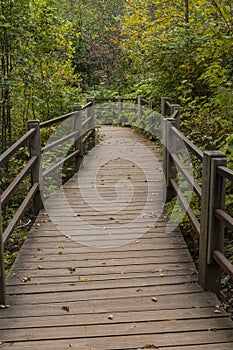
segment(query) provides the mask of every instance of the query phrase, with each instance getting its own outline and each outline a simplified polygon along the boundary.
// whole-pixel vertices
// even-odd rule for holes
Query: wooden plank
[[[159,213],[161,203],[156,196],[161,194],[162,184],[152,179],[153,188],[158,188],[144,213],[144,206],[149,185],[138,167],[119,158],[109,162],[109,153],[102,160],[107,163],[99,169],[97,179],[99,192],[110,205],[116,196],[116,184],[122,177],[132,183],[136,190],[132,202],[117,214],[109,214],[93,209],[84,201],[78,188],[77,174],[64,187],[67,202],[73,211],[71,214],[64,203],[59,191],[53,195],[53,202],[50,209],[54,217],[55,223],[51,222],[45,211],[41,211],[7,279],[7,288],[9,308],[0,310],[0,348],[18,350],[64,350],[68,349],[97,350],[127,350],[151,348],[152,344],[162,349],[193,349],[197,347],[204,350],[216,349],[229,350],[233,344],[233,324],[226,312],[219,307],[219,301],[213,294],[204,292],[197,283],[196,269],[182,237],[175,224],[170,222],[163,213]],[[123,151],[128,139],[153,147],[142,135],[138,135],[130,130],[111,127],[107,129],[105,138],[111,142],[113,138],[122,138],[121,147]],[[96,235],[95,228],[109,226],[115,228],[120,224],[117,234],[119,245],[115,247],[101,248],[92,244],[104,241],[105,237]],[[71,234],[61,232],[56,222],[61,215],[63,229]],[[121,223],[130,223],[132,230],[129,235],[131,242],[127,242],[128,229]],[[78,223],[71,222],[71,215],[80,215]],[[159,176],[159,172],[147,166],[151,175]],[[93,229],[87,229],[84,224],[85,220],[93,225]],[[94,202],[97,206],[101,202],[97,197]],[[92,199],[92,194],[88,192],[87,200]],[[84,188],[90,186],[84,180]],[[145,156],[145,160],[150,162],[150,157]],[[26,277],[30,277],[26,282],[21,281]],[[144,215],[149,220],[144,222]]]
[[[11,342],[2,345],[0,349],[23,350],[60,350],[71,349],[80,350],[78,349],[87,350],[93,349],[98,350],[130,350],[145,349],[147,344],[154,344],[158,349],[166,347],[182,346],[186,345],[200,346],[200,344],[212,345],[213,344],[224,344],[223,347],[218,350],[225,350],[225,342],[227,338],[229,344],[233,345],[233,335],[231,330],[220,330],[216,332],[207,331],[187,332],[183,332],[168,334],[149,335],[147,334],[131,336],[118,336],[103,338],[98,338],[92,337],[85,339],[79,339],[77,335],[73,338],[65,340],[61,339],[51,340],[46,339],[42,341],[33,342],[28,339],[24,342]]]

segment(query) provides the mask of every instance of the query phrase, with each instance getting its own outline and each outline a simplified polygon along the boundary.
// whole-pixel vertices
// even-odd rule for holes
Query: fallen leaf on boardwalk
[[[66,239],[71,239],[71,236],[66,235]]]
[[[62,245],[59,245],[55,248],[61,249],[65,249],[66,248]]]
[[[59,251],[58,253],[59,255],[63,255],[65,253],[63,251]]]
[[[39,248],[37,248],[37,251],[43,252],[43,249]]]
[[[44,216],[48,216],[48,213],[44,212],[43,214]]]
[[[4,343],[5,342],[0,342],[0,345],[3,345]]]
[[[100,263],[103,265],[106,265],[106,261],[104,261]]]
[[[138,240],[134,241],[138,244],[141,242]]]
[[[109,321],[110,320],[113,320],[114,318],[114,314],[113,316],[112,314],[108,316]]]
[[[151,298],[153,302],[157,302],[159,300],[155,297],[153,297]]]
[[[39,258],[39,260],[44,260],[46,258],[42,256],[42,257]]]
[[[166,274],[160,273],[160,277],[164,277],[165,275]]]
[[[62,306],[62,308],[61,309],[67,312],[71,311],[69,310],[71,309],[67,306]]]
[[[198,308],[200,307],[196,305],[192,305],[192,308]]]
[[[220,315],[221,311],[217,309],[213,311],[215,312],[213,313],[219,313]]]
[[[147,344],[143,346],[143,349],[158,349],[158,347],[154,344]]]
[[[32,258],[35,259],[38,257],[35,255],[33,255]]]
[[[218,330],[215,328],[209,328],[208,331],[211,331],[216,332]]]
[[[109,217],[109,220],[115,220],[115,218],[113,217]]]
[[[69,267],[68,269],[70,272],[71,273],[75,272],[76,268],[75,270],[75,267]]]
[[[21,281],[25,283],[31,280],[31,277],[30,276],[26,276],[22,278],[21,277]]]
[[[40,223],[36,223],[36,229],[40,228],[41,224]]]
[[[76,286],[76,283],[70,283],[70,286]]]
[[[38,269],[40,270],[44,269],[44,267],[40,265],[38,265]]]
[[[0,307],[0,309],[4,309],[9,308],[9,305],[5,305],[1,304]]]
[[[142,288],[138,288],[137,290],[136,288],[136,292],[139,292],[144,290]]]
[[[81,276],[79,278],[80,281],[89,282],[93,281],[87,277]]]

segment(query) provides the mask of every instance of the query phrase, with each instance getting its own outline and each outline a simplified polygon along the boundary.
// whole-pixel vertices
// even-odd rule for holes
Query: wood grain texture
[[[229,350],[233,348],[233,324],[228,315],[221,308],[217,299],[213,294],[203,291],[197,283],[197,272],[177,225],[167,220],[161,207],[162,182],[152,180],[154,195],[148,192],[149,185],[145,175],[137,164],[124,159],[125,140],[142,143],[161,161],[159,145],[153,144],[129,128],[103,127],[99,132],[102,140],[106,141],[106,155],[101,151],[103,166],[99,169],[93,169],[96,174],[96,186],[102,198],[92,197],[88,181],[83,181],[85,201],[76,175],[50,198],[51,217],[45,210],[41,211],[18,257],[7,278],[7,289],[9,308],[0,310],[0,349],[23,350],[79,350],[127,350],[153,348],[168,350]],[[111,203],[118,197],[117,184],[119,180],[127,180],[126,184],[135,188],[131,201],[125,203],[123,195],[119,201],[125,207],[111,214]],[[114,159],[112,147],[109,157],[107,145],[117,139],[122,149],[122,159],[117,155]],[[146,153],[145,159],[152,176],[159,177],[159,168],[154,173]],[[103,199],[109,203],[109,210],[105,209],[95,208]],[[105,231],[112,234],[115,246],[107,246],[111,241],[105,236]],[[59,226],[60,221],[56,218],[62,218],[62,230]],[[79,218],[78,224],[74,224],[73,218]],[[149,204],[145,209],[145,204],[149,198]],[[63,193],[68,202],[64,203]],[[80,172],[88,171],[85,167]],[[86,224],[91,225],[90,230]],[[88,202],[90,198],[92,206]]]

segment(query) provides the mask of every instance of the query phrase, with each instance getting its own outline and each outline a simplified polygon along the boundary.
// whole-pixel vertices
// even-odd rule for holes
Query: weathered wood
[[[39,120],[30,120],[32,121],[28,121],[28,126],[29,130],[34,129],[36,130],[36,132],[30,140],[30,155],[31,157],[35,156],[37,157],[37,161],[33,166],[31,172],[32,181],[32,185],[36,185],[35,184],[40,182],[41,180],[42,171],[41,166],[41,151],[40,130],[40,124]],[[33,208],[36,216],[43,207],[43,204],[41,196],[40,189],[38,188],[33,200]]]
[[[2,216],[1,201],[0,202],[0,304],[5,305],[6,303],[6,297],[5,278],[5,272],[4,255],[3,236],[2,220]]]
[[[216,349],[217,344],[225,344],[221,349],[229,350],[233,342],[233,324],[229,317],[219,305],[219,301],[213,294],[203,291],[197,283],[197,272],[183,239],[176,225],[168,220],[163,211],[156,213],[162,202],[152,196],[148,212],[144,209],[146,185],[137,167],[132,168],[129,161],[130,181],[135,187],[136,194],[132,198],[131,206],[127,206],[119,213],[105,213],[90,206],[88,201],[92,199],[85,181],[88,191],[87,202],[83,202],[78,186],[77,175],[72,179],[59,191],[53,196],[53,203],[49,209],[54,216],[52,222],[44,210],[41,211],[7,279],[7,300],[10,307],[0,311],[0,339],[3,343],[0,348],[18,350],[63,350],[67,349],[98,350],[133,350],[146,348],[153,345],[159,348],[195,348],[202,345],[204,350]],[[127,244],[104,248],[90,245],[97,239],[96,227],[116,226],[116,220],[131,224],[131,242],[126,241],[127,228],[122,225],[116,233]],[[98,175],[105,175],[106,187],[101,193],[110,203],[115,197],[109,192],[119,177],[122,165],[127,177],[127,162],[115,162],[108,163]],[[144,143],[142,135],[138,135],[129,129],[106,127],[100,131],[109,142],[115,137],[124,139],[130,138]],[[62,201],[63,190],[74,215],[81,215],[82,220],[73,226],[70,213]],[[62,215],[64,229],[70,229],[71,236],[62,232],[55,221]],[[151,215],[147,224],[141,221],[140,213]],[[82,221],[85,219],[94,226],[88,230]],[[93,206],[101,203],[100,198],[95,199]],[[90,246],[82,245],[84,237]],[[155,186],[162,187],[162,182],[158,182]],[[84,168],[79,171],[86,173],[85,163]],[[124,203],[123,196],[120,203]]]
[[[203,183],[202,190],[201,213],[201,226],[199,252],[199,284],[206,290],[211,290],[219,294],[220,290],[220,284],[221,270],[218,264],[213,261],[213,250],[218,250],[222,251],[223,247],[224,227],[222,223],[215,219],[215,209],[224,209],[225,203],[225,179],[218,175],[217,174],[217,166],[226,166],[226,157],[222,152],[216,151],[205,151],[203,161]]]
[[[78,171],[82,162],[83,158],[83,152],[82,133],[82,106],[78,106],[78,105],[73,109],[75,110],[74,119],[74,131],[78,131],[79,133],[76,138],[75,141],[75,150],[79,150],[79,154],[76,156],[75,161],[75,167],[76,171]]]

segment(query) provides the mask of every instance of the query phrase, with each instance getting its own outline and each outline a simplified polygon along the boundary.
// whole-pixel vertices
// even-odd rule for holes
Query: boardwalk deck
[[[165,217],[163,211],[163,181],[160,167],[156,161],[160,156],[158,147],[131,130],[104,126],[100,132],[103,144],[97,153],[91,152],[87,158],[78,178],[76,174],[61,190],[56,192],[45,204],[46,210],[41,211],[33,228],[7,279],[7,288],[9,308],[0,311],[0,349],[24,350],[53,350],[80,349],[85,350],[132,349],[195,350],[229,350],[233,348],[233,324],[228,315],[218,306],[219,302],[214,295],[203,291],[197,283],[197,275],[195,267],[178,228]],[[97,159],[99,153],[103,159]]]

